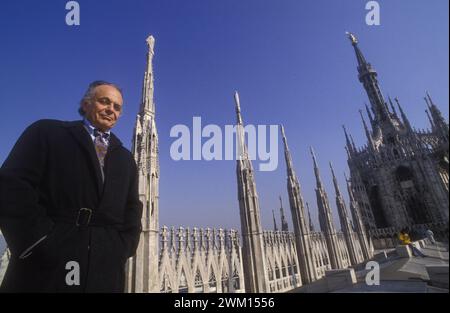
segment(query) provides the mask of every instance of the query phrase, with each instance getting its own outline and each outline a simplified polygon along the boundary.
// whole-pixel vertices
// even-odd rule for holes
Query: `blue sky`
[[[366,142],[358,111],[368,99],[357,77],[355,55],[344,31],[350,30],[358,36],[362,51],[378,72],[383,94],[398,97],[411,121],[418,128],[428,128],[423,97],[427,89],[448,120],[449,84],[448,0],[413,0],[379,1],[381,9],[381,26],[367,26],[365,22],[365,0],[312,1],[286,0],[226,0],[78,1],[81,8],[81,26],[71,28],[65,24],[65,1],[24,1],[9,1],[0,3],[0,114],[3,118],[0,127],[0,162],[4,161],[17,138],[27,125],[38,119],[47,118],[70,120],[78,119],[77,111],[78,103],[89,82],[99,79],[109,80],[123,87],[125,113],[115,130],[126,147],[130,146],[135,117],[138,109],[146,58],[146,37],[151,33],[156,39],[154,66],[155,74],[155,97],[160,146],[160,225],[240,228],[234,161],[174,161],[169,157],[170,146],[174,139],[169,137],[170,128],[177,124],[191,125],[193,116],[202,116],[202,123],[222,125],[235,123],[233,92],[239,90],[244,121],[248,124],[284,124],[296,170],[301,182],[305,199],[309,202],[317,226],[317,217],[312,162],[307,148],[314,146],[335,217],[334,193],[327,161],[333,161],[340,184],[345,188],[343,174],[347,169],[341,125],[345,124],[359,146]],[[278,209],[278,196],[282,195],[289,220],[285,165],[280,143],[279,166],[275,172],[257,172],[256,177],[264,229],[272,227],[272,209]]]

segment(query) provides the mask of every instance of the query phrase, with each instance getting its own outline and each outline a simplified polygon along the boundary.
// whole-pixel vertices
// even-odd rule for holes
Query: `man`
[[[405,228],[401,230],[399,234],[399,240],[401,241],[402,245],[406,245],[411,249],[413,256],[427,257],[421,251],[413,245],[407,230],[406,228]]]
[[[40,120],[28,127],[17,142],[0,170],[0,227],[11,252],[11,259],[0,290],[4,292],[124,292],[125,261],[134,254],[138,244],[141,227],[142,205],[138,197],[137,167],[131,153],[122,146],[118,138],[110,131],[121,116],[123,103],[121,90],[113,84],[101,81],[91,83],[81,102],[79,112],[84,117],[83,121],[66,122],[53,120]]]

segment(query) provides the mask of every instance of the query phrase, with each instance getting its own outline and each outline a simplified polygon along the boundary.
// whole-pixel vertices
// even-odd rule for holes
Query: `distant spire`
[[[345,147],[344,147],[346,151],[347,155],[347,157],[349,160],[353,157],[352,156],[349,151],[347,146]]]
[[[346,140],[347,151],[348,151],[351,156],[354,152],[353,147],[348,134],[346,129],[345,125],[342,125],[342,129],[343,128]]]
[[[310,203],[306,202],[307,211],[308,211],[309,227],[310,232],[314,232],[314,225],[313,225],[310,211],[309,204]]]
[[[280,202],[280,206],[281,224],[281,230],[284,231],[288,231],[288,225],[284,212],[283,204],[282,203],[282,199],[280,195],[279,198]]]
[[[285,133],[284,126],[282,125],[280,125],[281,132],[282,134],[282,138],[284,146],[284,150],[286,163],[287,172],[288,176],[292,176],[291,175],[295,176],[294,167],[293,169],[293,164],[287,141]]]
[[[333,170],[332,162],[329,162],[329,165],[331,170],[333,182],[335,188],[336,194],[336,196],[340,197],[342,196],[339,188],[337,179],[335,175],[334,168]]]
[[[427,98],[426,100],[427,102],[433,123],[437,132],[444,141],[444,143],[449,141],[449,126],[448,124],[442,115],[441,111],[438,108],[434,103],[432,99],[428,92],[426,92]]]
[[[392,111],[395,116],[397,117],[397,113],[394,105],[391,98],[389,97],[391,96],[388,96],[388,100]]]
[[[334,225],[333,218],[330,206],[326,192],[321,181],[319,170],[317,163],[316,157],[314,151],[311,146],[310,150],[313,160],[314,166],[314,170],[316,178],[317,183],[316,192],[317,206],[318,208],[319,222],[322,233],[323,232],[327,242],[327,247],[331,266],[333,269],[342,268],[342,260],[339,255],[339,251],[337,239],[336,230]]]
[[[357,148],[355,144],[355,142],[351,134],[350,133],[351,144],[352,142],[352,147],[355,152],[357,152]]]
[[[365,106],[369,120],[372,127],[373,127],[374,121],[372,114],[366,102],[365,105]]]
[[[374,144],[373,139],[365,121],[362,112],[362,110],[359,110],[359,111],[363,125],[365,130],[366,136],[368,140],[369,146],[371,149],[375,149],[375,145]]]
[[[357,45],[358,43],[358,41],[356,37],[353,33],[349,32],[346,32],[347,35],[351,42],[353,47],[354,47],[356,56],[357,58],[359,68],[360,67],[365,66],[367,63],[364,56],[360,50]]]
[[[347,33],[350,40],[355,51],[356,56],[358,64],[357,68],[358,72],[358,80],[362,83],[370,101],[372,109],[375,114],[375,118],[374,122],[378,123],[380,127],[395,128],[391,119],[389,110],[384,99],[378,82],[377,75],[378,75],[376,71],[371,64],[366,61],[361,51],[358,46],[358,41],[355,36],[351,33]],[[385,121],[388,123],[383,123]]]
[[[435,129],[433,128],[435,127],[432,119],[430,115],[428,110],[425,110],[427,116],[430,124],[431,125],[431,129]]]
[[[274,231],[278,231],[278,229],[275,216],[274,210],[272,210],[273,216]]]
[[[408,131],[413,132],[413,130],[409,121],[401,106],[399,101],[397,97],[396,96],[395,100],[399,109],[401,116],[403,122],[405,126],[408,130]]]
[[[384,102],[384,105],[387,113],[391,113],[388,106],[387,102]]]
[[[321,189],[322,187],[322,183],[321,181],[319,169],[316,158],[315,153],[312,147],[310,147],[310,151],[313,161],[315,176],[316,177],[317,189]]]
[[[348,178],[346,173],[344,171],[344,176],[346,183],[349,195],[349,199],[351,201],[349,202],[354,201],[353,193],[351,189],[350,180]]]

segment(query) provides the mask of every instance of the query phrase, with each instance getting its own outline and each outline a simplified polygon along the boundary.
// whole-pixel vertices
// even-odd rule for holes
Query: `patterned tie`
[[[107,139],[108,141],[109,134],[105,133],[102,132],[96,129],[94,131],[94,136],[95,138],[94,143],[97,156],[99,160],[101,166],[103,171],[104,165],[104,159],[106,155],[108,146]]]

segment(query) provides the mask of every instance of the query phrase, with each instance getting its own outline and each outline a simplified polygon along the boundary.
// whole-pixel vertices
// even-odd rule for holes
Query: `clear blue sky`
[[[317,224],[313,169],[308,147],[314,145],[333,210],[335,206],[328,161],[332,161],[344,189],[343,173],[347,169],[341,125],[345,124],[359,145],[366,143],[358,111],[368,99],[357,77],[354,52],[344,32],[349,30],[357,34],[362,51],[378,72],[383,94],[398,97],[413,124],[419,128],[428,127],[423,97],[427,89],[448,120],[449,82],[448,0],[413,0],[379,1],[381,8],[381,25],[368,27],[365,23],[365,0],[318,0],[310,1],[288,0],[225,0],[79,1],[81,8],[81,26],[72,28],[65,24],[65,1],[8,1],[0,3],[0,117],[0,163],[4,160],[23,129],[37,119],[48,118],[67,120],[78,119],[77,110],[79,100],[89,82],[99,79],[109,80],[123,86],[125,115],[114,130],[129,149],[135,118],[139,105],[143,73],[145,69],[146,37],[151,33],[156,39],[154,66],[155,74],[155,96],[160,145],[160,224],[170,225],[226,227],[240,228],[234,161],[172,161],[168,150],[174,139],[169,137],[170,128],[176,124],[191,125],[193,116],[201,116],[204,124],[214,123],[221,126],[235,122],[233,91],[239,89],[244,122],[254,124],[284,124],[305,198],[310,204]],[[282,195],[289,218],[285,165],[280,144],[279,167],[275,172],[257,172],[256,177],[264,229],[273,227],[271,209],[278,208],[278,195]]]

